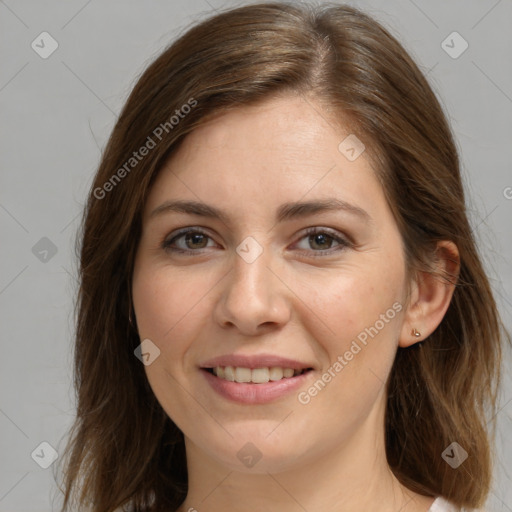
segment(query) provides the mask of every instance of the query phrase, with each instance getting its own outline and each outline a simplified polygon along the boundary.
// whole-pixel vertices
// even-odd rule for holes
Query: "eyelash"
[[[299,239],[299,241],[308,236],[314,234],[325,234],[334,241],[340,244],[334,248],[324,250],[310,251],[314,254],[308,253],[308,256],[321,257],[344,249],[353,247],[354,244],[347,239],[336,234],[331,230],[327,228],[312,227],[306,229],[306,230]],[[202,249],[197,250],[183,249],[172,247],[172,243],[189,233],[201,234],[211,239],[210,235],[201,229],[199,228],[185,228],[178,231],[172,238],[168,239],[167,237],[162,241],[161,246],[164,251],[182,254],[197,255]]]

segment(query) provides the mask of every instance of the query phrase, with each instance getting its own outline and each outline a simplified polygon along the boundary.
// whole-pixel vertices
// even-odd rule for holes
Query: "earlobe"
[[[415,329],[417,328],[413,328],[411,332],[411,335],[416,337],[417,338],[421,337],[421,333],[420,332]]]
[[[460,269],[460,258],[457,246],[452,241],[441,241],[437,243],[432,272],[422,271],[417,272],[401,331],[399,342],[399,347],[408,347],[427,338],[440,324],[449,306],[454,292]]]

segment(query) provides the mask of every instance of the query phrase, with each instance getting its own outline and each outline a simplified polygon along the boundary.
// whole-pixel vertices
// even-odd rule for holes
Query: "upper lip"
[[[208,368],[232,366],[237,367],[242,367],[251,369],[258,368],[271,367],[290,368],[298,370],[313,368],[313,365],[306,362],[302,362],[270,354],[249,355],[235,354],[230,354],[212,358],[200,364],[200,368]]]

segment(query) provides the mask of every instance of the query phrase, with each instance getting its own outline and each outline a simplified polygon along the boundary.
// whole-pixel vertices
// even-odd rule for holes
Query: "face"
[[[278,471],[304,464],[349,443],[360,431],[371,437],[380,436],[385,400],[385,383],[391,369],[404,316],[407,281],[401,237],[376,175],[364,151],[356,160],[341,142],[351,133],[348,125],[345,131],[334,125],[317,103],[291,96],[222,114],[195,130],[161,171],[147,199],[133,277],[133,301],[140,337],[150,354],[145,372],[159,403],[184,434],[188,450],[193,448],[208,460],[239,471]],[[247,456],[262,454],[262,459],[250,470]],[[182,205],[189,200],[209,206],[193,210]],[[181,200],[181,209],[170,204]],[[316,203],[299,207],[295,203]]]

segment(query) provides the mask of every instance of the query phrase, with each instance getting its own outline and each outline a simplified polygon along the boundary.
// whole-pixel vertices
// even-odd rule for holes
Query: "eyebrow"
[[[369,214],[363,209],[340,199],[333,198],[300,202],[290,202],[282,204],[278,209],[276,215],[276,222],[282,222],[330,211],[343,211],[360,217],[364,222],[368,223],[373,220]],[[165,213],[174,212],[195,215],[207,218],[217,219],[228,225],[230,224],[229,216],[223,211],[213,206],[202,202],[190,200],[177,200],[173,201],[166,201],[152,211],[149,216],[149,220]]]

